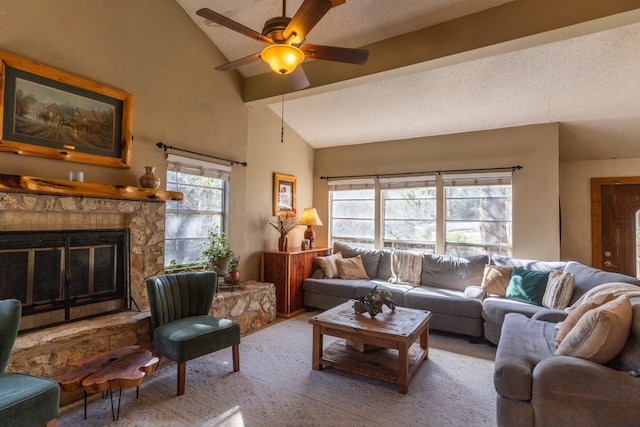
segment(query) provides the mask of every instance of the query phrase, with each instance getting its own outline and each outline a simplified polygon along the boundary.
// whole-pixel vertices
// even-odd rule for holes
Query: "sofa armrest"
[[[551,309],[544,309],[539,311],[532,315],[531,319],[554,323],[558,323],[563,321],[567,317],[567,313],[563,310]]]
[[[628,372],[615,370],[603,365],[570,356],[553,356],[541,361],[533,370],[532,403],[536,417],[536,426],[541,419],[541,425],[637,425],[637,421],[640,417],[640,406],[637,402],[637,398],[640,394],[640,378],[634,377]]]

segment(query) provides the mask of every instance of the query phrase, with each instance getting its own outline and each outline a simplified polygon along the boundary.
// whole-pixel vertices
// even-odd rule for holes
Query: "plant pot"
[[[231,271],[229,275],[232,283],[236,283],[240,281],[240,275],[239,271]]]
[[[231,260],[231,258],[223,258],[225,259],[215,260],[211,261],[212,270],[215,271],[218,275],[218,277],[223,277],[223,278],[228,275],[229,264]]]

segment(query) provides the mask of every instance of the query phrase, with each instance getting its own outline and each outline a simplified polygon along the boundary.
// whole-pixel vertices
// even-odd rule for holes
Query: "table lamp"
[[[299,225],[306,225],[307,227],[304,233],[304,238],[310,241],[309,249],[314,249],[315,247],[314,241],[315,237],[315,232],[312,227],[314,225],[323,225],[321,221],[315,208],[305,208],[300,218]]]

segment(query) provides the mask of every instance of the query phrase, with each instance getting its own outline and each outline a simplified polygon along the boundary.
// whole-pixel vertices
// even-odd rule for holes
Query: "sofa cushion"
[[[370,249],[355,247],[343,242],[334,242],[333,251],[334,253],[341,252],[344,258],[350,258],[359,255],[361,256],[368,278],[376,278],[377,276],[379,263],[382,251],[375,249]]]
[[[438,288],[456,289],[462,291],[468,286],[481,284],[484,271],[484,267],[488,262],[488,255],[481,255],[464,257],[430,254],[423,255],[422,265],[421,284]]]
[[[382,249],[380,252],[380,258],[378,266],[378,270],[376,278],[382,280],[389,280],[392,276],[392,257],[393,251],[389,249]]]
[[[324,274],[324,278],[329,279],[339,277],[337,266],[335,262],[338,259],[342,259],[342,255],[340,251],[331,255],[322,257],[316,257],[315,261],[322,270]]]
[[[303,281],[303,291],[318,294],[335,296],[335,297],[352,299],[358,296],[356,292],[359,286],[366,284],[365,286],[373,287],[368,280],[352,280],[346,281],[338,278],[330,279],[318,279],[308,278]]]
[[[534,367],[542,360],[554,355],[555,348],[552,343],[556,332],[553,323],[534,320],[528,318],[521,314],[510,313],[505,316],[500,340],[496,351],[494,377],[494,386],[499,395],[508,398],[527,401],[531,399]]]
[[[348,258],[338,259],[335,261],[338,272],[340,278],[344,280],[369,279],[366,272],[360,255],[354,257]]]
[[[513,267],[490,265],[485,265],[481,286],[483,290],[489,294],[492,294],[500,296],[505,296],[506,290],[512,275]]]
[[[626,296],[621,296],[599,307],[587,311],[560,344],[555,354],[576,357],[599,363],[606,363],[615,357],[622,349],[628,337],[632,318],[631,304]]]
[[[549,274],[547,285],[542,300],[542,306],[553,309],[562,309],[568,306],[570,300],[572,295],[575,281],[575,276],[570,273],[565,273],[558,270],[551,270]]]
[[[515,300],[540,306],[542,305],[542,298],[546,289],[549,273],[545,272],[514,268],[505,294],[506,298]]]
[[[595,296],[589,300],[570,311],[566,318],[560,323],[555,340],[555,347],[558,347],[564,338],[568,335],[571,330],[578,322],[583,315],[590,310],[601,306],[611,301],[615,298],[613,293],[608,293]]]
[[[479,299],[473,298],[466,298],[463,291],[451,289],[439,288],[424,286],[418,286],[407,291],[404,295],[405,306],[417,309],[428,310],[437,313],[462,317],[482,319],[482,303]]]
[[[542,310],[548,310],[546,308],[501,297],[493,296],[489,296],[484,299],[482,308],[483,312],[482,316],[486,323],[489,323],[495,325],[502,325],[504,321],[505,317],[508,313],[518,313],[530,317]],[[497,339],[493,342],[497,344]]]
[[[555,269],[559,270],[563,270],[567,263],[563,261],[544,261],[528,259],[523,259],[507,255],[491,254],[491,264],[503,266],[513,267],[537,271],[550,271]]]
[[[569,305],[573,305],[584,293],[598,285],[613,282],[620,282],[640,285],[640,281],[633,277],[617,273],[603,271],[574,261],[567,262],[564,272],[574,274],[575,281],[574,291]]]

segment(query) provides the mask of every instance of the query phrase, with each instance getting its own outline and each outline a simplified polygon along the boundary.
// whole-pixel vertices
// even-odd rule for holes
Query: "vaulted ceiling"
[[[312,86],[295,92],[262,62],[238,68],[244,84],[243,98],[249,103],[265,103],[279,116],[282,110],[281,95],[285,91],[284,121],[315,148],[420,137],[542,123],[560,122],[560,159],[573,160],[640,157],[640,3],[630,0],[522,0],[513,2],[504,0],[348,0],[343,4],[331,9],[306,37],[308,43],[347,47],[363,47],[370,50],[369,62],[363,66],[307,59],[302,65]],[[268,18],[282,15],[281,0],[176,0],[230,62],[257,52],[265,46],[261,43],[197,16],[194,11],[206,7],[259,32]],[[293,16],[303,0],[287,1],[287,16]]]

